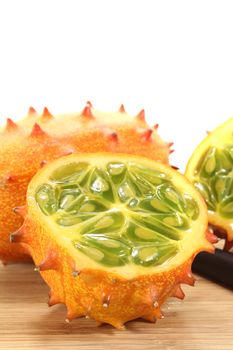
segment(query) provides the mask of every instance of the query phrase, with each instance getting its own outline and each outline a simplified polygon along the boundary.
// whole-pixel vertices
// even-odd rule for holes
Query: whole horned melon
[[[172,295],[182,299],[184,295],[180,283],[194,284],[194,280],[191,271],[191,264],[196,254],[201,251],[214,251],[210,241],[214,242],[214,237],[207,233],[208,218],[206,205],[201,196],[183,175],[168,166],[141,156],[111,152],[112,153],[91,153],[72,155],[55,160],[41,169],[33,178],[28,187],[26,207],[21,210],[25,220],[21,228],[11,236],[13,246],[20,243],[25,250],[31,255],[40,273],[51,289],[50,294],[49,305],[64,303],[67,307],[67,321],[77,317],[85,316],[93,319],[100,323],[108,323],[118,328],[123,328],[125,322],[138,318],[143,318],[152,322],[161,317],[161,305]]]
[[[151,129],[146,122],[143,109],[136,117],[129,116],[121,105],[119,112],[109,113],[102,113],[93,109],[89,101],[82,112],[53,117],[46,107],[41,116],[31,107],[27,116],[17,124],[10,119],[7,120],[6,128],[0,132],[0,194],[1,198],[0,227],[0,258],[3,262],[28,260],[27,252],[19,245],[10,245],[9,235],[22,225],[22,219],[13,212],[13,208],[19,212],[26,199],[26,192],[29,181],[44,164],[62,156],[72,153],[89,152],[108,152],[138,154],[167,164],[171,144],[166,143],[158,136],[157,129],[158,125]]]

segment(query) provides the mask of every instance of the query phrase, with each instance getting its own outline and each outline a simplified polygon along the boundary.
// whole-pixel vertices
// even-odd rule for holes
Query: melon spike
[[[145,122],[145,111],[143,108],[135,118],[139,121],[144,122]]]
[[[102,304],[104,308],[108,308],[110,303],[111,295],[109,291],[104,291],[102,294]]]
[[[174,150],[170,150],[169,153],[170,154],[171,154],[176,150],[172,149]]]
[[[10,183],[15,182],[18,178],[18,176],[16,175],[9,175],[6,177],[6,181]]]
[[[110,324],[118,330],[121,330],[122,331],[126,329],[125,325],[123,324],[128,321],[126,321],[122,322],[118,320],[114,320],[113,322],[111,319],[111,322],[107,322]],[[104,323],[106,322],[101,322]]]
[[[152,127],[156,130],[159,128],[159,124],[156,124]]]
[[[179,170],[179,167],[172,165],[170,166],[175,170]]]
[[[91,107],[92,107],[90,103],[89,104],[89,100],[86,105],[81,114],[83,116],[87,118],[88,119],[92,119],[93,117],[93,115],[91,111]]]
[[[92,103],[89,101],[87,101],[86,104],[88,106],[91,108],[93,107]]]
[[[160,307],[157,308],[153,310],[153,315],[157,318],[155,319],[160,319],[164,318],[164,314],[162,310],[161,311]]]
[[[169,148],[173,146],[174,144],[174,142],[169,142],[168,144]]]
[[[152,129],[148,129],[144,131],[141,133],[141,135],[143,140],[145,141],[149,141],[151,138],[153,131]]]
[[[141,303],[151,310],[152,307],[152,310],[156,309],[159,307],[158,298],[159,300],[158,293],[158,292],[156,288],[157,287],[152,284],[147,288],[146,294],[145,292],[140,298],[141,299]]]
[[[61,302],[58,296],[51,290],[50,289],[49,294],[48,306],[51,306],[61,303]]]
[[[70,155],[74,153],[74,149],[72,148],[67,148],[59,155],[62,156],[66,156]]]
[[[46,160],[42,160],[40,163],[40,168],[44,167],[48,162]]]
[[[47,135],[42,129],[38,123],[35,123],[30,134],[31,137],[34,137],[47,136]]]
[[[44,109],[42,115],[42,119],[45,120],[50,120],[54,118],[52,114],[50,112],[47,107],[44,107]]]
[[[114,142],[115,143],[119,142],[118,141],[118,136],[116,132],[113,132],[109,134],[108,137],[109,140]]]
[[[179,286],[178,284],[177,287],[175,287],[171,295],[173,297],[175,297],[182,300],[183,298],[184,300],[185,294],[181,288],[180,284]]]
[[[186,270],[186,274],[185,272],[182,282],[191,286],[194,286],[196,280],[195,279],[193,275],[192,276],[191,268],[189,268]]]
[[[72,271],[72,276],[75,277],[76,277],[80,275],[81,271],[75,269],[75,270]]]
[[[78,317],[80,317],[84,315],[82,314],[81,314],[75,311],[71,308],[67,306],[67,309],[66,320],[70,321],[69,322]]]
[[[123,104],[121,104],[119,110],[119,112],[124,113],[126,113],[125,108]]]
[[[10,242],[13,243],[25,243],[26,233],[27,233],[26,229],[24,225],[22,225],[19,229],[10,235]]]
[[[76,276],[80,275],[81,271],[79,271],[76,265],[76,263],[70,256],[68,259],[68,266],[69,264],[71,271],[71,275],[74,277],[78,277]]]
[[[57,253],[54,249],[49,249],[44,259],[37,267],[40,270],[38,271],[54,270],[58,270],[60,267],[59,261],[59,257]]]
[[[164,316],[160,308],[158,307],[148,314],[142,316],[142,318],[153,323],[155,323],[157,319],[160,319],[164,317]]]
[[[31,106],[30,106],[28,111],[28,115],[38,114],[37,113],[37,111]]]
[[[213,230],[210,228],[208,228],[206,232],[206,236],[207,240],[211,243],[217,243],[219,239],[218,238],[218,237],[214,235]]]
[[[85,316],[85,317],[90,319],[91,317],[90,312],[91,314],[92,304],[93,303],[88,302],[90,303],[87,302],[85,306],[86,311]]]
[[[158,295],[156,287],[153,284],[149,289],[150,298],[151,300],[151,304],[153,308],[157,308],[159,306],[158,303],[157,298],[158,300]]]
[[[122,331],[125,330],[125,327],[123,323],[119,322],[117,323],[112,323],[113,326],[117,329]]]
[[[23,218],[25,218],[27,211],[26,205],[22,206],[15,207],[14,210],[13,208],[14,213],[19,215]]]
[[[148,315],[144,316],[141,318],[152,323],[156,323],[157,319],[153,314]]]
[[[13,119],[7,118],[6,130],[9,131],[16,131],[14,130],[18,129],[18,125],[12,120]]]

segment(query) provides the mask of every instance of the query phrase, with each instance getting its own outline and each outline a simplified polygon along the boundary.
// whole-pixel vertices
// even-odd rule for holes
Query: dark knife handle
[[[199,253],[196,257],[193,263],[192,268],[193,272],[204,276],[216,282],[224,285],[230,288],[233,288],[233,253],[226,252],[216,248],[215,254],[204,252]]]

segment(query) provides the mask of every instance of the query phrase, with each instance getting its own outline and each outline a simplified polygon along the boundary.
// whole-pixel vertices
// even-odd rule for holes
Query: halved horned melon
[[[233,246],[233,118],[231,118],[212,132],[208,133],[208,135],[195,150],[187,165],[186,172],[185,174],[201,194],[205,200],[208,207],[208,211],[209,223],[213,226],[215,233],[222,237],[226,237],[225,249],[228,250]]]
[[[17,244],[13,246],[9,244],[9,234],[18,229],[22,224],[22,219],[13,213],[13,208],[21,206],[25,203],[27,187],[30,180],[36,173],[38,169],[46,163],[65,155],[72,153],[99,152],[131,153],[144,156],[167,164],[171,144],[164,142],[157,133],[158,124],[153,128],[149,127],[145,119],[144,109],[134,117],[127,114],[122,104],[118,112],[107,113],[100,112],[92,107],[88,101],[86,106],[80,113],[66,114],[54,117],[46,107],[41,115],[31,107],[27,116],[17,124],[10,119],[7,120],[6,128],[0,131],[0,195],[1,201],[0,224],[0,260],[5,262],[12,261],[22,261],[28,258],[24,249]]]
[[[108,323],[118,328],[123,327],[124,322],[141,317],[153,321],[161,317],[160,307],[169,296],[185,297],[179,283],[193,284],[194,280],[191,273],[191,264],[196,254],[202,250],[212,251],[213,247],[206,237],[207,221],[207,209],[202,197],[184,177],[172,168],[142,157],[124,154],[97,153],[74,155],[61,158],[44,167],[34,177],[28,187],[26,214],[24,223],[20,230],[12,235],[12,242],[20,242],[31,255],[40,273],[51,289],[49,304],[64,303],[68,310],[67,320],[82,316],[90,317],[101,323]]]

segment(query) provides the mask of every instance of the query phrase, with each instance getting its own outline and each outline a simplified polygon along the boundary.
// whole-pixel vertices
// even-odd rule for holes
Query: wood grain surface
[[[33,271],[33,265],[9,265],[5,267],[0,266],[0,349],[8,350],[13,349],[24,349],[28,350],[41,349],[55,349],[59,350],[76,349],[95,350],[106,349],[113,350],[117,349],[170,350],[233,350],[233,292],[213,283],[198,277],[195,287],[183,286],[187,296],[184,301],[171,298],[163,309],[165,318],[153,324],[138,320],[127,323],[125,331],[119,331],[108,325],[97,327],[94,321],[83,318],[75,320],[68,324],[64,321],[66,316],[64,305],[57,305],[51,308],[46,305],[48,289],[37,273]]]

